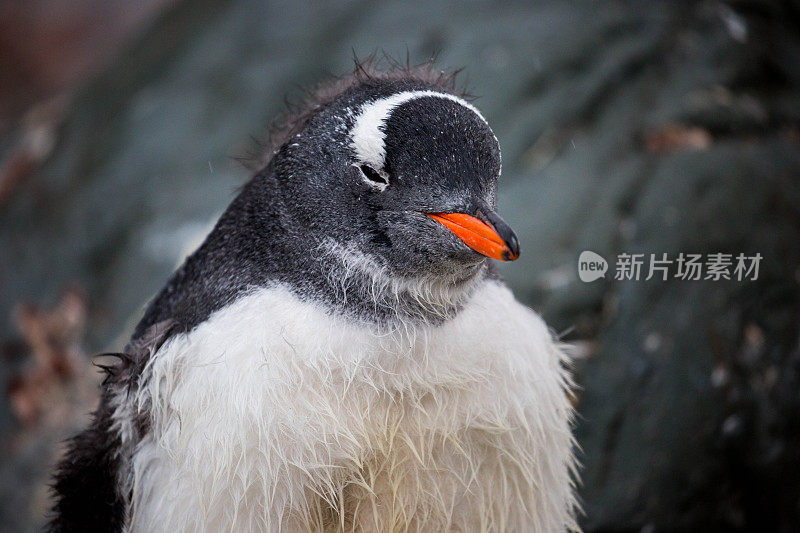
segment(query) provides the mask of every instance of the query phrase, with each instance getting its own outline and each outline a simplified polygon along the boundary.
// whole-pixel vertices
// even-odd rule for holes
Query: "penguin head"
[[[520,253],[515,234],[495,211],[497,185],[501,169],[501,157],[497,139],[481,113],[466,100],[439,86],[416,79],[368,79],[352,85],[315,109],[275,153],[271,163],[283,205],[280,216],[288,218],[281,226],[293,228],[293,238],[306,241],[308,246],[323,245],[360,256],[390,272],[394,277],[442,277],[451,281],[473,277],[488,258],[513,261]]]

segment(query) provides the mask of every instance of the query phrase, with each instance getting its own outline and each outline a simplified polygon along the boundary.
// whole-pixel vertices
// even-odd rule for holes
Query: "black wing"
[[[130,496],[120,494],[119,477],[121,444],[119,435],[111,430],[113,407],[111,402],[112,394],[122,389],[133,390],[146,363],[167,339],[182,330],[174,320],[166,320],[152,326],[142,335],[128,344],[123,353],[111,354],[119,359],[115,365],[101,366],[106,373],[100,405],[92,416],[92,420],[88,428],[68,441],[67,451],[57,466],[53,486],[55,501],[48,530],[52,532],[108,532],[121,531],[124,525],[126,502]],[[137,424],[141,431],[146,431],[145,420]]]

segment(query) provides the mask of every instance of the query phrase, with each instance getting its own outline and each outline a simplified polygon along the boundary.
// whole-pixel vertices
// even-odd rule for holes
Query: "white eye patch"
[[[385,148],[385,133],[382,129],[396,107],[416,99],[426,97],[444,98],[460,104],[473,112],[486,124],[486,121],[482,114],[474,106],[460,98],[451,94],[428,90],[402,92],[364,104],[361,108],[350,134],[352,147],[359,161],[379,171],[383,169],[386,155]]]

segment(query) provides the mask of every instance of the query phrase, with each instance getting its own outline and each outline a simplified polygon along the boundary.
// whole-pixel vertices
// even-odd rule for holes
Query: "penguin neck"
[[[261,213],[255,228],[252,221],[239,220],[237,227],[250,226],[250,240],[255,241],[259,235],[269,234],[272,238],[259,244],[259,256],[254,263],[262,265],[261,274],[290,288],[301,298],[321,303],[332,312],[340,313],[360,321],[389,328],[419,324],[438,325],[456,316],[469,299],[480,281],[486,277],[488,269],[485,262],[471,265],[449,275],[438,275],[426,277],[398,277],[384,264],[360,250],[357,244],[341,244],[329,237],[306,235],[302,244],[283,228],[298,226],[298,222],[284,218],[292,211],[281,204],[283,195],[277,190],[279,186],[274,174],[268,174],[262,184],[273,194],[259,194],[260,199],[268,198],[268,203],[259,205],[257,211]],[[256,209],[244,209],[240,212],[254,213]],[[263,227],[265,219],[270,226]],[[259,285],[265,280],[261,277]]]
[[[475,289],[487,275],[486,263],[476,264],[459,273],[448,276],[401,278],[392,273],[387,267],[363,252],[355,244],[343,245],[328,239],[319,244],[318,253],[314,254],[324,282],[323,298],[328,304],[354,318],[391,328],[400,325],[438,325],[456,316],[471,297]]]

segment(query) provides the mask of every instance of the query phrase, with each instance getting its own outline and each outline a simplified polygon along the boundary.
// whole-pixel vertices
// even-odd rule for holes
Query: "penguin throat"
[[[456,316],[470,298],[485,273],[485,263],[477,264],[468,272],[459,276],[400,277],[390,272],[388,268],[353,245],[342,245],[330,239],[323,242],[321,255],[325,260],[328,284],[339,304],[344,306],[346,312],[371,322],[386,323],[414,323],[439,324]]]

